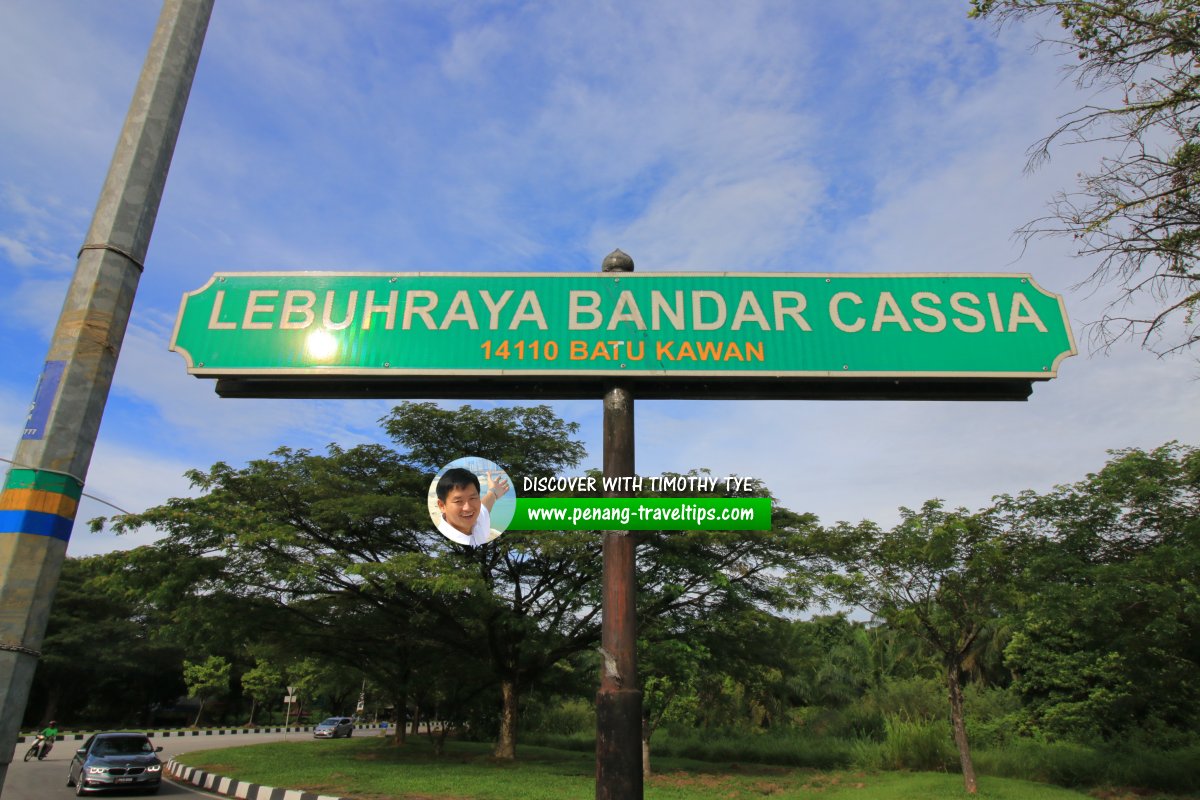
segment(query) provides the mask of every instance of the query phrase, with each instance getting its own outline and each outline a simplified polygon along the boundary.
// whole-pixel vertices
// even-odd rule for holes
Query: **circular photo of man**
[[[491,541],[500,536],[511,522],[515,511],[515,493],[506,472],[492,461],[479,457],[464,457],[451,462],[442,468],[431,484],[428,497],[430,514],[436,528],[451,541],[476,547]]]

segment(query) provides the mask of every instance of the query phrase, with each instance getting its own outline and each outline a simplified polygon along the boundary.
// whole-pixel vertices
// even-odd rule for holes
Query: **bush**
[[[949,710],[950,703],[946,695],[946,685],[937,678],[912,677],[899,680],[890,680],[870,692],[869,699],[884,717],[896,717],[913,720],[923,720],[944,719]]]
[[[1013,690],[971,684],[966,687],[965,693],[966,725],[971,748],[998,747],[1017,741],[1021,735],[1025,717],[1019,697]]]
[[[805,709],[805,713],[793,715],[794,724],[808,733],[817,736],[828,736],[852,740],[864,738],[882,742],[885,737],[884,715],[870,702],[858,701],[842,709],[824,708],[813,708]]]
[[[565,700],[555,705],[536,707],[527,707],[522,718],[521,725],[523,733],[550,736],[573,736],[579,734],[595,735],[596,723],[594,704],[577,698]]]
[[[887,737],[881,748],[882,768],[897,770],[948,771],[958,768],[958,756],[951,740],[949,726],[945,721],[906,719],[892,715],[886,721]]]
[[[731,734],[715,735],[698,730],[661,736],[657,734],[651,739],[651,759],[656,756],[679,757],[714,762],[758,763],[818,769],[837,769],[849,767],[854,760],[854,742],[843,738],[828,736],[815,736],[789,729],[775,729],[757,734]]]
[[[983,750],[976,754],[975,761],[978,771],[987,774],[1041,781],[1072,788],[1103,786],[1118,786],[1166,792],[1193,792],[1200,788],[1200,745],[1164,751],[1127,742],[1119,748],[1098,748],[1075,743],[1023,740],[1001,748]]]
[[[854,741],[851,750],[851,765],[855,770],[870,771],[881,771],[885,769],[884,762],[884,752],[885,746],[883,742],[862,738]]]
[[[589,733],[556,734],[532,733],[524,736],[519,743],[535,746],[541,746],[564,750],[579,752],[595,752],[595,730]]]

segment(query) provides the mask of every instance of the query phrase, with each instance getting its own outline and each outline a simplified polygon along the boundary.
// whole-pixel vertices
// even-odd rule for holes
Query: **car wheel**
[[[72,774],[69,769],[66,786],[71,787],[75,787],[76,783],[72,776]]]
[[[82,772],[80,777],[75,786],[75,795],[81,797],[86,795],[86,791],[85,787]]]

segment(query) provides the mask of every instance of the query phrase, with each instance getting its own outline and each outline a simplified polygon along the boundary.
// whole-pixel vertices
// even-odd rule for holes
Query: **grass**
[[[207,771],[270,786],[374,800],[510,800],[591,800],[594,796],[595,754],[528,746],[520,748],[517,762],[494,761],[486,744],[447,741],[447,754],[436,758],[426,740],[411,740],[402,748],[376,738],[321,741],[283,742],[228,749],[190,752],[178,760]],[[646,800],[730,800],[806,798],[872,800],[958,800],[964,796],[960,775],[941,773],[831,771],[730,763],[710,763],[678,758],[658,758],[655,773],[645,784]],[[1010,778],[980,777],[978,797],[987,800],[1078,800],[1089,795],[1072,790]],[[1105,800],[1118,800],[1122,795],[1108,794]]]

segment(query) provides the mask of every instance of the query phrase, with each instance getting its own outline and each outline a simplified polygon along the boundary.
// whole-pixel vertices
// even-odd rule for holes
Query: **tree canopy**
[[[947,513],[938,501],[928,501],[919,512],[902,508],[903,521],[887,533],[870,521],[854,526],[843,523],[828,531],[829,555],[839,569],[830,572],[826,581],[837,596],[926,641],[941,658],[950,704],[950,716],[967,792],[976,793],[977,785],[966,732],[962,682],[967,661],[990,625],[1005,609],[1014,568],[1011,546],[986,515],[973,515],[963,510]]]
[[[1030,492],[998,498],[997,509],[1008,517],[1009,536],[1025,542],[1021,611],[1012,617],[1013,634],[1004,656],[1014,676],[1014,686],[1025,702],[1028,728],[1047,736],[1097,741],[1118,739],[1146,730],[1169,742],[1200,723],[1200,451],[1174,443],[1152,450],[1121,450],[1097,473],[1043,495]]]
[[[578,426],[558,419],[546,407],[451,410],[412,402],[397,407],[382,423],[399,449],[371,444],[345,449],[331,444],[324,455],[284,448],[237,469],[221,462],[190,477],[202,493],[115,520],[118,530],[151,525],[167,534],[156,549],[192,566],[192,592],[214,592],[262,609],[257,620],[281,628],[284,617],[327,659],[340,660],[394,686],[393,697],[402,704],[409,692],[421,692],[435,702],[465,708],[474,697],[500,689],[495,755],[511,759],[515,753],[520,695],[563,661],[598,644],[600,632],[601,537],[595,532],[508,532],[484,547],[473,548],[451,542],[431,525],[426,497],[437,468],[466,453],[497,461],[514,476],[562,474],[583,456],[583,446],[571,438]],[[640,536],[637,570],[640,615],[677,631],[749,606],[786,607],[794,597],[784,589],[785,577],[801,557],[816,519],[776,508],[774,532],[769,536],[717,531],[672,532]]]
[[[982,511],[947,510],[935,499],[909,512],[890,530],[869,522],[826,526],[774,503],[772,532],[672,531],[638,533],[639,672],[644,694],[646,763],[652,734],[658,754],[727,759],[734,736],[739,760],[829,768],[855,763],[868,767],[953,770],[956,733],[962,769],[970,747],[1001,748],[1011,745],[1094,752],[1088,779],[1127,782],[1131,769],[1149,786],[1184,791],[1200,785],[1194,757],[1200,734],[1200,455],[1194,447],[1172,443],[1153,450],[1115,450],[1103,468],[1073,484],[997,498]],[[433,473],[402,444],[307,452],[284,449],[238,468],[220,464],[194,474],[202,493],[117,521],[119,527],[154,523],[165,538],[132,551],[66,561],[27,724],[50,717],[79,722],[183,721],[184,664],[225,663],[227,672],[204,716],[225,722],[284,715],[279,685],[295,686],[306,713],[349,715],[365,686],[366,708],[426,722],[438,754],[447,735],[495,741],[495,754],[513,758],[518,734],[544,745],[549,731],[583,745],[596,733],[591,707],[598,669],[599,532],[510,532],[481,548],[460,546],[433,532],[424,498]],[[427,430],[445,438],[490,416],[414,404],[393,413],[415,437]],[[871,618],[805,615],[822,591],[870,610]],[[429,464],[444,457],[427,442]]]

